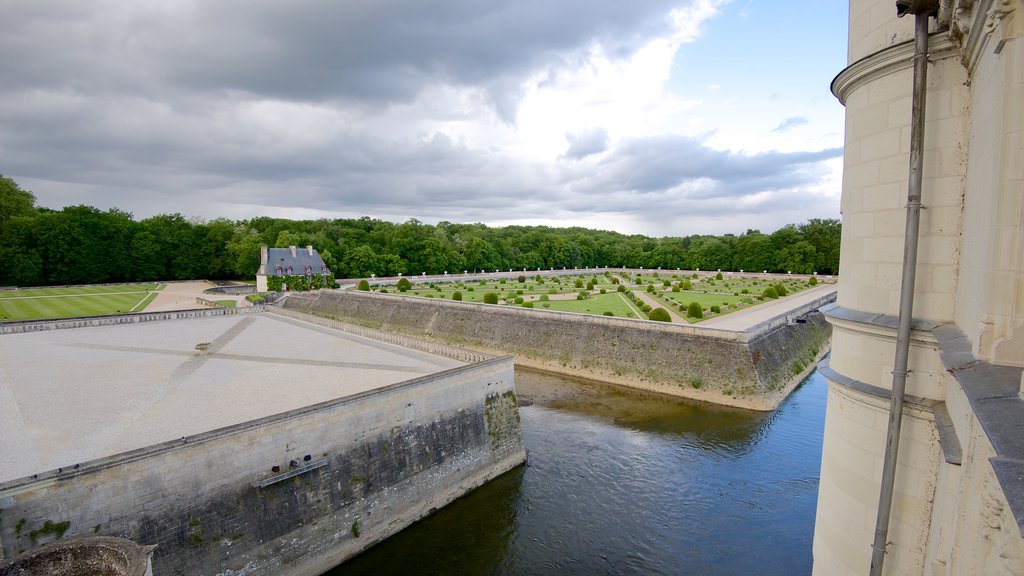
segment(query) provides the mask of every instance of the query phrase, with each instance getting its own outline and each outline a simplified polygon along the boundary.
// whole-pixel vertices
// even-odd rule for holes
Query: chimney
[[[313,247],[312,245],[308,245],[306,248],[309,256],[312,256],[313,254]]]
[[[260,250],[260,261],[259,268],[256,275],[263,275],[267,274],[268,256],[268,247],[265,245],[261,245]]]
[[[297,250],[296,246],[289,246],[290,252],[292,257],[295,258],[296,256]]]

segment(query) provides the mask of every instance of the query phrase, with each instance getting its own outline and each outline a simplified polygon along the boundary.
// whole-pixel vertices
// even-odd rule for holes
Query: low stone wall
[[[0,484],[0,560],[64,539],[92,535],[124,537],[142,545],[157,545],[152,557],[154,574],[317,575],[525,460],[514,388],[514,367],[511,357],[502,357],[254,421],[22,479]]]
[[[261,306],[257,306],[242,308],[227,308],[218,306],[213,308],[174,311],[127,314],[67,318],[48,320],[32,320],[4,322],[0,323],[0,335],[73,328],[128,324],[164,320],[183,319],[244,313],[261,312],[265,308]]]
[[[818,315],[802,311],[804,323],[791,322],[792,318],[766,324],[753,333],[727,331],[691,326],[470,303],[350,291],[322,291],[319,295],[290,296],[283,306],[288,309],[394,332],[400,332],[493,353],[515,353],[517,363],[546,370],[637,387],[688,398],[758,410],[774,410],[799,378],[813,369],[815,359],[826,350],[831,327]]]

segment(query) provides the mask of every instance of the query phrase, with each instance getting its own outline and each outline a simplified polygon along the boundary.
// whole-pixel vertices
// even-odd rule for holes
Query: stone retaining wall
[[[152,558],[154,574],[317,575],[525,460],[515,395],[512,358],[503,357],[198,435],[0,484],[0,560],[65,539],[92,535],[124,537],[143,545],[157,545]]]
[[[284,308],[391,332],[400,332],[490,352],[515,354],[519,364],[696,399],[765,411],[777,407],[799,377],[812,370],[815,359],[826,350],[831,327],[818,315],[803,311],[805,322],[797,323],[786,317],[766,323],[754,332],[735,332],[683,325],[538,310],[351,291],[322,291],[319,295],[289,296]]]

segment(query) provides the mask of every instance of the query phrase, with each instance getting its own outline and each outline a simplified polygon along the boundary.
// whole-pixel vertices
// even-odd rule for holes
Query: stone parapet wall
[[[4,322],[0,323],[0,335],[74,328],[104,326],[170,320],[260,312],[264,310],[264,306],[256,306],[241,308],[218,307],[189,310],[127,314],[67,318],[48,320],[32,320]]]
[[[404,333],[488,352],[515,354],[518,364],[701,400],[759,410],[775,409],[800,377],[812,370],[816,358],[826,350],[830,329],[820,315],[805,313],[805,323],[793,323],[784,318],[766,324],[753,334],[663,323],[491,305],[348,291],[329,291],[314,297],[289,297],[283,308],[381,330]]]
[[[124,537],[142,545],[156,545],[152,566],[155,574],[318,574],[525,460],[515,396],[512,358],[494,359],[222,429],[0,484],[0,560],[63,539],[92,535]]]

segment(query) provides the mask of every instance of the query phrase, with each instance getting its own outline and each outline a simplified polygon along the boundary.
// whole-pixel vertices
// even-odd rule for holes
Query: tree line
[[[412,219],[400,224],[367,217],[348,219],[292,220],[264,217],[236,221],[187,219],[179,214],[164,214],[136,221],[130,213],[117,209],[103,210],[83,205],[54,210],[35,206],[35,196],[0,174],[0,285],[28,286],[164,280],[252,278],[258,268],[259,247],[315,246],[337,278],[452,273],[465,271],[553,268],[613,267],[755,271],[832,274],[838,273],[841,223],[834,219],[813,219],[766,234],[754,229],[740,235],[696,235],[658,238],[574,227],[521,226],[489,227],[485,225],[441,222],[434,226]]]

